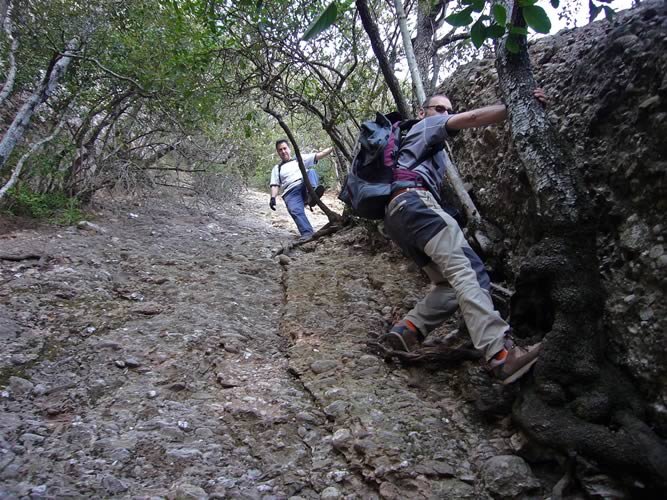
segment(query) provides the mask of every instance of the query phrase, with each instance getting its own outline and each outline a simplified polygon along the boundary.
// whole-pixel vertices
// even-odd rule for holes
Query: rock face
[[[667,264],[665,252],[667,194],[665,187],[667,135],[667,8],[663,2],[643,3],[641,8],[620,13],[612,22],[599,21],[583,28],[568,30],[533,43],[530,50],[535,78],[549,96],[549,116],[573,167],[577,170],[593,203],[599,225],[598,250],[600,269],[608,295],[605,317],[609,357],[632,375],[649,403],[652,422],[663,436],[667,436],[667,307],[663,299]],[[497,279],[513,280],[539,228],[531,227],[530,214],[535,210],[527,180],[506,126],[462,132],[453,143],[454,158],[482,214],[505,232],[496,239],[495,254],[490,260]],[[476,108],[499,100],[493,59],[486,59],[471,64],[460,70],[442,88],[452,99],[456,112]]]

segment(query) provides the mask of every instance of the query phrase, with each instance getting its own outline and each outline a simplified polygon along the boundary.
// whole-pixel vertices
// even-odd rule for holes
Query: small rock
[[[231,388],[238,387],[240,384],[227,378],[224,373],[218,373],[217,376],[217,380],[220,385],[224,388]]]
[[[115,360],[114,363],[118,368],[126,368],[125,361],[121,360]]]
[[[452,477],[455,475],[453,467],[446,463],[440,461],[430,460],[421,464],[417,464],[414,469],[416,473],[422,474],[426,476],[441,477]]]
[[[638,109],[641,111],[645,111],[654,108],[658,106],[660,102],[660,97],[658,96],[651,96],[638,105]]]
[[[96,348],[99,349],[104,349],[119,350],[121,349],[121,345],[117,342],[109,341],[103,341],[96,344]]]
[[[36,498],[37,498],[41,497],[45,495],[47,491],[47,485],[45,484],[41,484],[43,485],[36,486],[32,488],[31,493],[31,497]]]
[[[371,366],[375,366],[379,364],[379,359],[377,356],[367,355],[362,355],[359,359],[359,364],[362,366],[370,367]]]
[[[637,301],[637,299],[636,295],[632,294],[627,296],[622,300],[625,302],[625,303],[630,305],[633,304]]]
[[[332,442],[333,446],[337,449],[347,448],[352,438],[351,432],[347,429],[338,429],[334,434],[332,438]]]
[[[181,459],[189,459],[198,458],[202,457],[202,453],[200,450],[193,448],[180,448],[176,449],[167,450],[166,454],[169,456]]]
[[[622,499],[631,498],[625,493],[622,485],[615,479],[609,476],[602,474],[591,474],[580,477],[579,481],[584,491],[590,498],[613,499],[621,500]]]
[[[135,219],[139,217],[139,215],[130,212],[129,214],[128,212],[128,218],[133,219]]]
[[[205,439],[211,438],[214,434],[214,432],[210,429],[206,427],[201,427],[196,429],[195,434],[198,437]]]
[[[120,462],[124,462],[128,461],[131,457],[131,452],[124,448],[117,448],[112,451],[109,456],[112,460]]]
[[[90,222],[88,221],[83,220],[77,223],[77,228],[83,230],[88,230],[104,234],[108,231],[105,229],[98,225]]]
[[[186,421],[178,421],[177,424],[178,427],[185,432],[189,432],[193,430],[189,423]]]
[[[147,392],[146,396],[150,399],[154,399],[158,396],[158,392],[154,390],[151,390]]]
[[[14,395],[25,395],[31,393],[34,387],[34,384],[28,380],[20,377],[12,376],[9,379],[9,383],[8,388],[10,392]]]
[[[540,482],[536,479],[527,463],[520,457],[513,455],[502,455],[493,457],[486,461],[482,470],[482,478],[487,489],[493,494],[503,498],[511,498],[516,497],[541,486]]]
[[[640,43],[640,38],[633,34],[627,34],[616,38],[613,42],[613,46],[618,48],[622,50],[626,50]]]
[[[323,490],[320,496],[321,499],[336,500],[342,497],[340,491],[336,488],[332,486],[330,486]]]
[[[133,357],[129,357],[124,360],[125,365],[129,368],[136,368],[142,365],[141,364],[141,363],[137,358]]]
[[[335,361],[331,360],[319,360],[314,362],[309,366],[314,373],[319,374],[329,371],[335,368],[339,364]]]
[[[41,384],[36,384],[32,390],[33,397],[34,396],[39,397],[44,395],[48,393],[48,389],[45,385]]]
[[[325,414],[330,417],[335,418],[339,417],[345,414],[348,406],[347,402],[340,400],[338,400],[325,407],[324,410]]]
[[[654,312],[652,308],[645,308],[639,312],[640,319],[643,321],[650,321],[654,316]]]
[[[106,475],[102,480],[102,485],[110,495],[114,495],[122,493],[127,491],[128,487],[121,481],[117,478],[110,475]]]
[[[136,313],[151,316],[159,314],[162,312],[162,309],[156,304],[147,303],[133,308],[133,312]]]
[[[45,437],[37,434],[31,433],[24,433],[20,438],[22,443],[27,446],[32,446],[41,445],[45,441]]]
[[[10,359],[11,363],[16,366],[20,366],[25,364],[31,361],[30,358],[23,354],[19,353],[15,354],[13,354]]]
[[[205,490],[200,487],[194,485],[188,484],[181,484],[175,489],[173,499],[176,500],[205,500],[209,498],[209,497]]]
[[[283,266],[286,266],[290,264],[291,262],[291,258],[285,255],[280,255],[278,258],[278,263]]]
[[[234,343],[225,343],[224,346],[224,350],[229,353],[236,354],[240,353],[240,348],[238,344]]]
[[[648,238],[649,234],[649,228],[645,224],[638,222],[630,223],[629,219],[620,235],[620,246],[625,250],[632,252],[638,252],[642,249]]]
[[[663,245],[656,245],[651,248],[651,249],[649,253],[650,258],[654,259],[658,259],[660,257],[664,254],[664,250]]]

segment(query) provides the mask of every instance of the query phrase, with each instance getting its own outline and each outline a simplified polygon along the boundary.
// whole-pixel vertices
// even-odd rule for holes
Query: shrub
[[[15,215],[47,220],[58,224],[71,225],[75,224],[83,219],[83,213],[80,208],[80,201],[75,197],[69,197],[62,192],[44,193],[37,193],[24,186],[17,186],[8,191],[7,195],[6,208],[7,212]]]

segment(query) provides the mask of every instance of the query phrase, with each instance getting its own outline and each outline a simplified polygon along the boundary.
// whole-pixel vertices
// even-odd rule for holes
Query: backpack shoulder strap
[[[279,184],[282,185],[281,174],[281,169],[284,164],[290,161],[291,161],[291,159],[286,161],[281,161],[278,165],[278,172]]]
[[[397,164],[401,145],[401,138],[407,134],[414,125],[420,121],[416,119],[410,119],[394,123],[392,127],[394,131],[394,149],[392,152],[392,156],[394,159],[394,168],[397,168]],[[427,148],[411,165],[405,168],[408,170],[412,170],[432,155],[431,149]]]

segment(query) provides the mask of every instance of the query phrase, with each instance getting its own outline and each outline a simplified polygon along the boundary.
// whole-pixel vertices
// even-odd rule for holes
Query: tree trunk
[[[16,145],[23,137],[27,128],[36,109],[40,104],[47,100],[49,96],[53,93],[61,77],[66,73],[68,66],[72,59],[72,54],[77,50],[79,45],[78,40],[74,39],[67,43],[65,52],[63,56],[55,56],[45,77],[37,89],[21,108],[16,115],[5,135],[0,143],[0,170],[3,168]]]
[[[72,196],[77,195],[78,186],[82,182],[82,178],[88,168],[88,163],[95,153],[95,145],[103,130],[114,125],[114,124],[122,114],[131,104],[123,104],[126,99],[133,96],[133,91],[127,91],[112,100],[106,108],[108,112],[100,122],[88,133],[87,129],[77,141],[77,153],[66,176],[65,189]]]
[[[438,68],[434,67],[433,63],[435,52],[434,42],[436,27],[434,17],[440,9],[440,1],[434,5],[430,0],[419,0],[418,3],[416,34],[414,42],[414,49],[415,57],[418,69],[421,76],[425,95],[429,96],[434,94],[436,81],[437,79],[429,76],[437,72]]]
[[[388,60],[377,25],[374,20],[370,11],[366,0],[356,0],[356,4],[364,29],[368,35],[374,54],[378,61],[381,71],[393,97],[399,113],[406,119],[412,116],[411,110],[400,88],[400,85]]]
[[[19,45],[18,38],[14,37],[11,20],[11,5],[7,4],[5,6],[6,12],[3,13],[2,25],[4,29],[10,44],[8,55],[9,68],[6,72],[6,79],[1,92],[0,93],[0,106],[1,108],[13,89],[17,70],[15,56]]]
[[[17,163],[13,170],[9,180],[0,189],[0,201],[6,195],[7,191],[11,189],[17,182],[22,171],[24,165],[31,155],[32,155],[44,145],[55,138],[59,133],[65,123],[66,119],[64,116],[49,136],[32,145],[28,152],[24,153]]]
[[[603,327],[604,293],[599,277],[596,250],[596,227],[589,216],[588,201],[577,178],[548,123],[544,109],[531,95],[535,85],[530,68],[525,42],[516,56],[507,52],[504,38],[498,45],[496,63],[501,89],[508,108],[512,137],[525,168],[537,205],[533,227],[540,227],[539,241],[533,246],[520,270],[512,303],[512,318],[518,317],[515,311],[524,310],[540,296],[546,307],[533,313],[552,318],[551,328],[545,336],[542,350],[532,380],[515,406],[513,415],[527,433],[537,441],[568,454],[581,454],[609,467],[621,477],[633,481],[637,477],[643,478],[656,492],[667,488],[667,449],[658,437],[642,422],[643,406],[630,382],[604,358],[605,332]],[[508,4],[508,13],[514,8],[513,22],[520,20],[518,6]],[[532,326],[513,322],[513,327],[525,331]]]
[[[407,25],[406,15],[403,7],[402,0],[394,0],[395,7],[397,12],[398,22],[402,36],[403,44],[414,87],[416,94],[417,100],[420,106],[426,99],[426,97],[423,86],[422,80],[413,48],[410,34]]]

